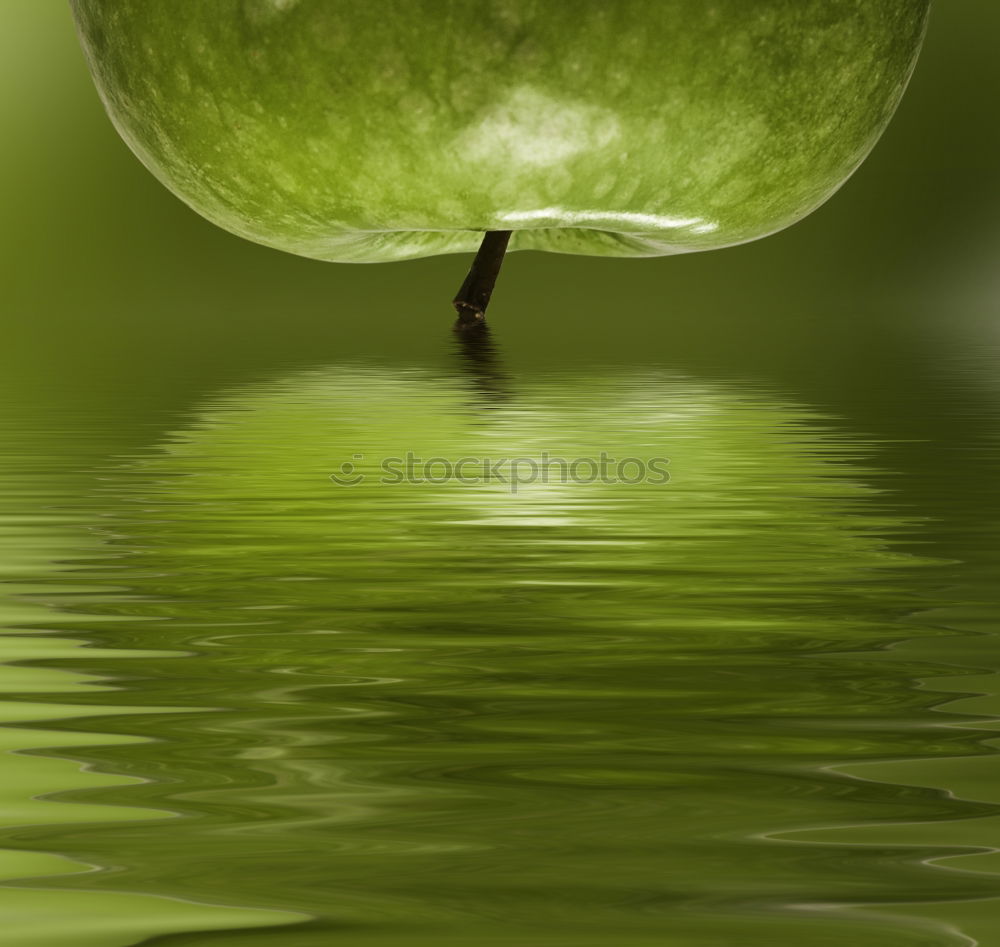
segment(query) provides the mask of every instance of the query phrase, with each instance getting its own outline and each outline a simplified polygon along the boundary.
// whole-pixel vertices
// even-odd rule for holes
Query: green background
[[[451,327],[448,300],[464,273],[466,259],[453,256],[387,266],[328,265],[294,258],[240,241],[206,223],[162,189],[128,152],[103,114],[78,49],[67,5],[7,0],[0,11],[0,93],[5,143],[0,155],[5,285],[3,367],[42,387],[69,388],[84,398],[100,397],[95,375],[112,375],[145,399],[195,397],[220,360],[251,374],[279,362],[307,364],[318,358],[374,353],[383,358],[433,350]],[[896,346],[935,349],[968,332],[990,334],[987,321],[1000,301],[996,262],[1000,248],[1000,126],[994,117],[1000,70],[996,49],[1000,8],[987,0],[952,0],[936,5],[924,54],[901,110],[874,154],[840,193],[808,220],[766,241],[714,253],[643,261],[584,259],[522,252],[509,260],[491,317],[512,367],[577,359],[628,362],[648,355],[706,373],[754,372],[810,386],[814,374],[835,373],[840,397],[852,373],[863,372],[876,335],[888,350]]]
[[[538,871],[569,887],[585,879],[573,831],[598,832],[593,852],[618,852],[638,891],[663,869],[662,852],[638,844],[651,830],[692,834],[670,866],[711,892],[722,864],[737,872],[725,895],[758,881],[790,899],[800,880],[829,898],[868,884],[872,901],[917,901],[896,915],[931,918],[999,944],[996,900],[933,903],[996,895],[995,855],[982,856],[977,875],[931,871],[920,858],[980,844],[998,850],[996,752],[977,730],[941,726],[941,691],[984,694],[947,705],[945,713],[1000,715],[994,639],[973,636],[996,628],[1000,239],[999,6],[987,0],[939,2],[911,89],[881,145],[839,195],[805,222],[766,241],[717,253],[634,262],[519,253],[509,259],[490,313],[497,361],[470,380],[457,371],[449,301],[469,262],[457,256],[381,266],[320,265],[242,242],[204,222],[161,188],[121,144],[99,106],[63,3],[7,0],[0,11],[3,344],[0,348],[0,474],[4,475],[3,621],[12,658],[5,721],[51,719],[54,732],[4,730],[19,755],[6,778],[3,878],[57,874],[81,863],[128,867],[65,881],[63,895],[8,888],[1,905],[45,947],[135,943],[131,930],[160,931],[270,923],[156,900],[173,922],[119,890],[312,913],[316,876],[356,871],[324,834],[307,860],[296,847],[315,836],[294,790],[259,823],[265,834],[215,835],[195,818],[161,831],[144,813],[207,814],[243,825],[244,778],[271,764],[242,756],[250,739],[299,747],[303,707],[328,731],[369,738],[332,713],[325,690],[272,704],[270,668],[312,660],[326,684],[335,646],[297,631],[385,618],[318,583],[290,594],[281,639],[203,640],[211,621],[244,621],[244,605],[292,567],[342,575],[349,592],[376,602],[392,572],[409,603],[394,612],[408,641],[416,628],[433,658],[399,666],[381,736],[417,770],[477,753],[565,762],[550,791],[486,776],[481,786],[497,803],[469,802],[468,834],[487,867],[461,876],[471,903],[529,915],[537,903],[516,887],[534,850],[514,845],[509,878],[489,861],[508,842],[507,805],[518,798],[541,819]],[[454,527],[436,531],[436,494],[332,493],[325,475],[365,437],[428,451],[459,420],[518,445],[554,442],[592,453],[664,407],[677,481],[669,494],[630,493],[619,515],[580,501],[577,512],[594,527],[665,522],[705,540],[695,579],[671,561],[671,543],[651,543],[648,567],[596,545],[568,555],[489,521],[476,527],[477,569],[465,571]],[[660,712],[661,681],[635,711],[629,703],[644,659],[652,676],[672,667],[651,635],[636,656],[613,646],[620,621],[659,613],[686,622],[685,599],[704,628],[735,615],[761,621],[761,659],[741,677],[726,676],[735,651],[727,635],[706,638],[702,665],[681,675],[692,695]],[[638,806],[635,762],[600,741],[668,732],[679,720],[702,777],[684,797],[697,817]],[[358,884],[376,916],[394,901],[380,886],[405,875],[430,916],[451,904],[454,882],[446,850],[439,882],[402,860],[371,861],[359,836]],[[802,827],[877,822],[886,849],[804,851],[742,842],[781,819]],[[489,724],[490,685],[446,660],[472,633],[525,730],[463,732],[462,720]],[[732,742],[712,728],[738,710],[736,679],[765,711],[748,704],[748,762],[731,770]],[[351,751],[366,792],[401,786],[377,743]],[[578,567],[599,591],[577,601],[572,582],[503,597],[527,569],[561,580]],[[575,683],[604,693],[568,706],[521,691],[527,653],[543,698]],[[402,793],[418,814],[454,787],[435,775]],[[891,942],[873,920],[866,943],[949,944],[951,939],[901,927]],[[115,676],[128,649],[137,675],[120,691],[87,689],[87,674]],[[728,815],[740,816],[738,857],[704,844]],[[849,787],[809,767],[882,759]],[[557,889],[537,902],[539,932],[551,907],[568,904],[588,923],[592,895],[561,901]],[[463,835],[453,821],[414,821],[431,846]],[[587,779],[622,789],[622,807],[596,810]],[[504,930],[489,917],[466,928],[445,925],[460,944]],[[199,804],[181,796],[232,773],[234,789]],[[565,616],[592,622],[593,661]],[[605,853],[589,863],[598,895],[608,893]],[[328,944],[328,930],[317,928],[274,943]],[[158,775],[163,764],[179,779],[122,785],[122,774]],[[810,651],[850,648],[860,653],[818,664]],[[106,785],[51,805],[40,794]],[[274,506],[273,516],[244,516],[243,499]],[[803,944],[788,914],[776,921],[779,936]],[[358,677],[377,677],[388,659],[374,653]],[[821,921],[808,944],[842,943]],[[566,945],[567,921],[557,917],[548,944]],[[208,706],[236,707],[223,730]],[[625,579],[671,600],[636,598]],[[802,655],[784,642],[787,623],[801,636]],[[765,922],[750,943],[780,943]],[[160,657],[205,649],[179,667]],[[841,720],[842,710],[863,717],[863,734]],[[302,869],[301,901],[270,889],[296,886]],[[450,715],[456,691],[474,712]],[[18,637],[18,628],[72,635]],[[155,709],[182,706],[181,723]],[[320,773],[339,759],[318,755]]]

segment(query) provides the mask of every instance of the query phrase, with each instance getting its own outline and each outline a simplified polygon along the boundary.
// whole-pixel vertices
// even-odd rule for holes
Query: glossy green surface
[[[930,0],[617,0],[613,3],[522,0],[403,0],[368,4],[350,0],[217,0],[178,8],[175,0],[71,0],[90,64],[108,111],[125,140],[160,180],[207,218],[243,237],[304,256],[337,261],[378,261],[474,250],[483,230],[515,230],[512,248],[619,256],[651,256],[723,247],[761,237],[794,223],[830,196],[866,156],[885,127],[908,81],[922,36]]]
[[[512,373],[498,350],[480,343],[427,362],[332,361],[235,384],[217,371],[219,390],[147,434],[121,410],[68,405],[40,431],[7,411],[2,496],[4,661],[8,763],[0,909],[16,943],[44,947],[139,944],[319,947],[339,939],[382,947],[466,943],[707,947],[718,943],[950,947],[977,917],[963,902],[1000,897],[995,856],[978,854],[1000,839],[995,757],[982,732],[999,710],[991,646],[968,633],[988,629],[996,615],[993,589],[946,537],[974,516],[983,537],[962,552],[995,563],[996,505],[983,491],[996,470],[996,450],[974,444],[979,471],[949,503],[937,498],[948,461],[924,447],[912,454],[756,382],[689,377],[665,366]],[[667,455],[670,483],[525,485],[378,483],[379,462],[410,450],[427,457]],[[344,487],[329,479],[351,457],[365,481]],[[109,456],[82,469],[79,452],[99,448]],[[75,449],[60,430],[90,433]]]

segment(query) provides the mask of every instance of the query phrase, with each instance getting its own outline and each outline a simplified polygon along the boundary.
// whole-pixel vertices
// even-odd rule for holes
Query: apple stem
[[[505,256],[511,235],[511,231],[487,231],[467,276],[453,302],[460,323],[474,323],[483,321]]]

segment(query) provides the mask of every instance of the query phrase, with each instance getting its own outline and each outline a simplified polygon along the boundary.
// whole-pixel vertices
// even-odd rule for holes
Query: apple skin
[[[903,95],[923,38],[930,0],[485,0],[200,0],[70,0],[88,60],[109,114],[126,142],[160,181],[206,218],[241,237],[306,257],[341,262],[375,262],[475,250],[485,230],[514,230],[510,248],[610,256],[654,256],[719,248],[763,237],[799,220],[831,196],[869,154]]]

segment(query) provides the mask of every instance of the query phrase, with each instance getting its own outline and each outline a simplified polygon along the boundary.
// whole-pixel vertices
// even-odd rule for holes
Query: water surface
[[[995,683],[996,396],[989,353],[933,367],[918,359],[886,364],[886,388],[911,386],[914,373],[951,395],[924,412],[911,405],[909,428],[886,423],[886,400],[838,413],[793,385],[649,362],[515,370],[488,339],[442,343],[436,357],[319,359],[234,378],[221,368],[209,389],[166,412],[121,398],[6,405],[2,478],[2,598],[5,767],[0,902],[18,945],[130,945],[628,945],[953,945],[981,942],[1000,925],[1000,771],[989,731],[1000,712]],[[541,457],[663,459],[670,474],[622,484],[561,477],[516,485],[480,476],[387,484],[381,467],[392,458],[489,461]]]

